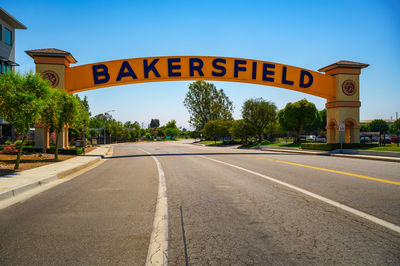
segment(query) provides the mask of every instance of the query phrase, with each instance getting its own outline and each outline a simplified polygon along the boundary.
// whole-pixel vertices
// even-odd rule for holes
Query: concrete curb
[[[106,155],[99,155],[86,163],[52,175],[43,178],[34,182],[26,184],[20,186],[4,192],[0,192],[0,200],[6,199],[22,193],[41,185],[63,178],[73,173],[86,168],[100,161],[100,160],[105,158],[105,156],[112,154],[113,150],[111,145],[105,154]]]

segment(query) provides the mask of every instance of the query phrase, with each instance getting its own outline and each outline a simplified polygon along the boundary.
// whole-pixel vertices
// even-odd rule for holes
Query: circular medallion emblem
[[[46,71],[42,73],[42,77],[45,79],[49,80],[52,86],[54,87],[58,85],[59,80],[58,76],[55,72],[51,71]]]
[[[350,96],[354,94],[355,94],[356,90],[356,86],[355,83],[351,80],[346,80],[344,83],[343,81],[342,90],[346,95]]]

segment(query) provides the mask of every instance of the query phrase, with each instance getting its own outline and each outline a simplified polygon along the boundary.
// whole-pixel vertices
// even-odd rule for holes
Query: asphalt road
[[[400,234],[386,227],[293,189],[265,178],[269,177],[350,207],[396,225],[400,225],[400,164],[387,162],[297,154],[265,152],[217,147],[212,148],[193,145],[183,142],[165,142],[161,143],[141,143],[115,145],[113,156],[99,166],[71,180],[20,203],[0,211],[0,265],[145,265],[151,235],[157,200],[159,178],[155,160],[143,150],[157,157],[165,173],[168,203],[168,261],[170,265],[236,265],[339,264],[400,265]]]

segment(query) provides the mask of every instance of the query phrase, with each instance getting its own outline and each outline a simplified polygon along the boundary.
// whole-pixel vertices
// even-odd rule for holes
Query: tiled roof
[[[364,68],[369,66],[369,64],[367,64],[351,61],[345,60],[341,60],[339,61],[327,66],[320,69],[317,71],[324,72],[325,72],[335,67],[339,67],[356,68]]]
[[[71,64],[72,63],[76,63],[77,61],[72,55],[70,52],[54,48],[42,48],[44,49],[39,49],[27,50],[25,51],[28,55],[32,57],[36,55],[43,56],[65,56]]]
[[[62,55],[70,55],[70,53],[66,51],[54,48],[45,48],[41,49],[36,49],[24,51],[27,53],[30,54],[45,54]]]

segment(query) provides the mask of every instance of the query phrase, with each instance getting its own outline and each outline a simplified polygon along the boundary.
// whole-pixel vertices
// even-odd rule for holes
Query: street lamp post
[[[108,113],[115,112],[115,110],[110,110],[106,112],[105,111],[104,117],[104,133],[103,140],[103,144],[106,144],[106,117],[105,115]]]

